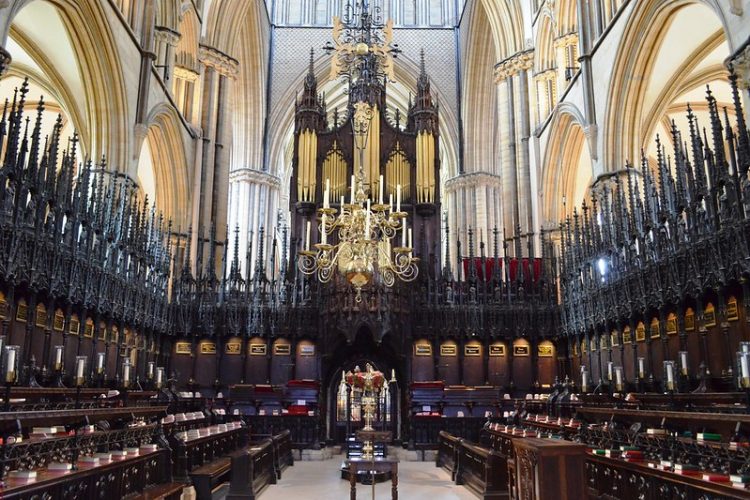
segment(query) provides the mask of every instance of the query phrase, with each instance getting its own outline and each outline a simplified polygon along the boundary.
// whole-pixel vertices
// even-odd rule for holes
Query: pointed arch
[[[556,109],[552,120],[547,148],[542,169],[542,217],[545,222],[555,223],[566,218],[566,207],[579,206],[586,196],[593,178],[593,162],[582,124],[586,122],[581,111],[573,105],[562,102]]]

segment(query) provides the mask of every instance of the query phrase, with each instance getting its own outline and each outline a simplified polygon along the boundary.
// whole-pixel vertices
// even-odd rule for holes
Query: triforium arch
[[[587,196],[593,177],[593,163],[583,126],[584,120],[580,110],[564,102],[556,110],[552,119],[547,148],[545,152],[542,174],[542,212],[543,224],[554,224],[565,218],[572,207],[579,206]]]
[[[72,64],[72,74],[79,88],[62,91],[71,93],[65,100],[76,103],[69,109],[77,108],[73,115],[87,155],[93,158],[105,156],[113,167],[123,171],[128,169],[128,151],[131,138],[128,126],[128,101],[118,48],[103,6],[98,0],[18,0],[0,11],[0,26],[4,45],[13,32],[20,36],[21,27],[16,22],[26,9],[33,9],[33,14],[27,34],[32,33],[37,55],[50,55],[61,49],[67,52],[65,62],[37,60],[37,64],[48,67],[55,64]],[[32,28],[46,22],[60,29],[46,31]],[[106,107],[96,103],[107,103]],[[60,34],[67,38],[60,39]]]
[[[605,168],[618,169],[625,159],[638,160],[643,148],[650,157],[656,154],[652,136],[658,132],[663,140],[669,136],[667,125],[671,120],[669,109],[676,99],[686,105],[688,101],[703,103],[705,83],[714,83],[712,90],[720,92],[719,102],[729,95],[722,63],[731,54],[733,43],[726,29],[724,13],[713,1],[681,0],[677,1],[649,0],[636,3],[629,15],[628,22],[618,48],[605,111],[603,157]]]

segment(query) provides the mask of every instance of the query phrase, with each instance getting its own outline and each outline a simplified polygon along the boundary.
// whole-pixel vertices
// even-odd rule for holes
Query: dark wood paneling
[[[502,356],[496,356],[490,355],[488,363],[488,378],[490,385],[501,386],[506,386],[509,384],[508,361],[508,347],[505,343],[498,341],[491,343],[491,346],[502,346],[503,352]]]
[[[522,391],[527,391],[531,389],[533,381],[532,378],[531,351],[531,344],[525,339],[516,339],[513,344],[514,353],[513,356],[513,381],[517,390]],[[517,347],[521,348],[525,348],[528,355],[523,356],[517,355],[515,350]]]
[[[417,348],[421,345],[432,345],[428,340],[418,340],[413,343],[411,355],[412,357],[412,381],[428,381],[435,380],[434,363],[434,353],[427,355],[417,355]],[[434,349],[435,345],[431,348]]]
[[[269,361],[269,357],[270,353],[259,355],[255,355],[251,354],[251,345],[266,345],[266,341],[259,337],[254,337],[248,340],[247,345],[243,347],[247,351],[246,370],[246,382],[250,384],[264,384],[270,382]]]
[[[470,340],[465,343],[464,348],[465,350],[467,346],[471,349],[478,349],[478,355],[474,356],[469,356],[464,351],[463,372],[463,383],[470,386],[483,385],[486,383],[484,364],[485,358],[485,348],[479,340]]]
[[[300,340],[297,345],[295,373],[295,379],[305,379],[318,380],[318,351],[315,342],[308,340]]]
[[[556,361],[557,351],[554,345],[551,341],[541,341],[538,346],[538,359],[537,363],[538,367],[538,380],[541,385],[552,385],[557,374],[557,363]],[[542,351],[543,349],[546,353],[551,347],[551,356],[543,356]]]
[[[461,383],[459,371],[459,349],[461,348],[454,340],[446,340],[440,344],[439,362],[438,371],[438,379],[444,381],[446,385],[453,385]],[[452,350],[452,354],[444,354],[445,350]]]
[[[192,355],[188,354],[180,354],[176,353],[177,346],[182,342],[186,342],[190,343],[189,339],[183,339],[178,339],[174,344],[172,350],[171,366],[173,371],[176,372],[179,383],[184,386],[192,375]]]
[[[237,384],[244,378],[242,375],[242,348],[243,340],[239,337],[230,337],[225,340],[220,347],[223,351],[221,355],[221,362],[220,369],[222,385]],[[236,354],[232,354],[233,350],[227,351],[227,345],[239,345],[239,350]]]
[[[293,357],[291,353],[291,343],[286,339],[276,339],[271,347],[271,375],[270,379],[272,385],[283,385],[287,383],[293,372]],[[281,355],[275,354],[276,350],[276,345],[288,350],[289,354],[285,354]]]
[[[216,377],[217,353],[208,353],[202,351],[209,345],[215,345],[217,351],[219,347],[214,340],[203,340],[198,343],[196,355],[197,356],[196,365],[195,379],[198,384],[205,387],[213,386]]]
[[[726,369],[728,365],[726,361],[724,340],[718,326],[708,327],[708,338],[709,366],[711,371],[714,376],[719,376]]]
[[[633,344],[624,344],[622,357],[624,370],[625,379],[630,382],[634,382],[636,378],[635,361],[635,356],[633,352]]]
[[[661,338],[656,338],[651,340],[651,349],[653,362],[654,376],[654,380],[661,380],[663,377],[663,361],[665,360],[663,347]]]

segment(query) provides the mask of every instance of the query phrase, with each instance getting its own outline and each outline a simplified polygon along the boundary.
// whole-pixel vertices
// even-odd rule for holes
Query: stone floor
[[[297,461],[293,467],[287,468],[278,484],[269,486],[259,496],[260,500],[349,500],[349,483],[340,477],[341,456],[335,456],[331,459],[316,461]],[[474,496],[464,486],[455,486],[446,472],[435,466],[433,462],[418,462],[402,461],[399,465],[399,498],[409,500],[476,500]],[[375,500],[390,500],[391,481],[376,484]],[[357,485],[358,499],[372,500],[372,487],[368,485]],[[224,499],[228,485],[214,492],[214,500]]]

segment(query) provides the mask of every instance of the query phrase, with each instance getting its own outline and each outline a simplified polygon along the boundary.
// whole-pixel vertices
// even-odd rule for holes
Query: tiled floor
[[[286,469],[280,482],[265,489],[260,496],[260,500],[349,500],[349,483],[340,477],[341,456],[325,461],[297,461],[294,466]],[[474,496],[463,486],[456,486],[451,482],[450,476],[443,470],[434,466],[434,462],[408,462],[402,461],[399,465],[399,498],[406,500],[476,500]],[[376,484],[375,500],[390,500],[391,481]],[[372,486],[357,484],[357,498],[363,500],[372,500]],[[221,490],[215,492],[214,499],[223,497],[225,492]]]

